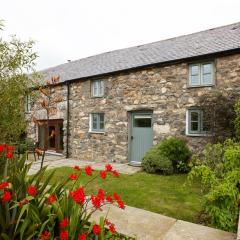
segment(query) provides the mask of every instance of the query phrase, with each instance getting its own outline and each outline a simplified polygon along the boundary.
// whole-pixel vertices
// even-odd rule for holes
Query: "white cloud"
[[[40,69],[49,67],[66,62],[69,58],[73,60],[103,52],[126,47],[147,43],[198,31],[207,29],[240,21],[239,11],[240,7],[240,0],[203,0],[199,1],[187,0],[169,0],[165,1],[157,0],[84,0],[20,0],[9,0],[1,3],[0,14],[0,18],[5,19],[5,28],[4,35],[15,34],[22,39],[25,40],[30,38],[36,40],[36,49],[39,54],[38,64],[37,68]]]

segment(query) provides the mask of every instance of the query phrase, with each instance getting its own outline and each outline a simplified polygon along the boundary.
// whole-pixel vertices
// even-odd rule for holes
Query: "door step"
[[[47,155],[60,156],[65,156],[61,153],[58,153],[54,151],[46,151],[45,154]]]
[[[141,162],[135,161],[130,161],[129,164],[131,166],[137,167],[141,167]]]

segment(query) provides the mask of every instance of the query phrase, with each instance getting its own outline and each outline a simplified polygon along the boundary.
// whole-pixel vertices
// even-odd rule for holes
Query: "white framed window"
[[[204,135],[209,135],[210,131],[210,129],[209,122],[204,118],[204,114],[203,110],[199,109],[195,108],[197,109],[191,109],[187,110],[186,115],[186,135],[191,135],[195,136]]]
[[[189,86],[193,87],[196,86],[206,86],[213,85],[214,83],[214,63],[212,62],[204,62],[206,63],[190,64],[189,67]]]
[[[32,108],[32,101],[31,96],[27,94],[25,97],[25,112],[31,112]]]
[[[91,113],[90,116],[90,126],[89,128],[90,132],[104,132],[105,128],[104,115],[104,113]]]
[[[92,96],[95,97],[102,97],[104,94],[104,80],[93,80],[92,83]]]

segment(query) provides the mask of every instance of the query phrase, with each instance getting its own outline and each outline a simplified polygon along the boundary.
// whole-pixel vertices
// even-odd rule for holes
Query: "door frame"
[[[47,122],[47,120],[39,120],[37,121],[43,123],[45,133],[45,146],[44,146],[47,150],[54,151],[59,152],[57,153],[62,153],[63,151],[64,150],[60,148],[62,139],[61,141],[60,128],[61,127],[60,124],[63,128],[63,124],[64,120],[62,119],[49,119],[49,127],[51,126],[55,126],[55,134],[56,132],[55,141],[55,148],[50,148],[49,145],[46,127],[46,125],[44,126]],[[40,127],[38,127],[38,143],[40,140],[39,141],[40,132]],[[56,127],[57,125],[57,129]],[[62,137],[63,139],[63,135]]]
[[[132,151],[132,141],[131,141],[133,121],[133,115],[136,114],[151,114],[152,118],[152,124],[151,128],[153,133],[153,109],[144,109],[142,110],[136,110],[128,111],[128,162],[130,163],[135,161],[131,161]],[[153,139],[152,140],[153,142]]]

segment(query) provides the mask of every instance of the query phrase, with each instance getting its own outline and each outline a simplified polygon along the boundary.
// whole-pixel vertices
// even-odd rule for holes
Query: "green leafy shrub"
[[[154,173],[159,172],[163,174],[171,174],[174,172],[184,173],[188,172],[190,168],[189,169],[188,163],[191,153],[188,148],[185,141],[182,141],[184,140],[173,137],[170,138],[165,140],[164,140],[150,149],[145,155],[142,161],[142,166],[145,171],[150,173]]]
[[[205,194],[204,209],[210,219],[212,225],[227,231],[236,231],[239,211],[240,189],[240,144],[231,140],[227,140],[224,144],[215,144],[213,145],[209,144],[205,149],[203,161],[196,161],[191,170],[188,177],[191,182],[195,178],[200,178]]]
[[[149,173],[160,173],[168,175],[173,173],[173,170],[172,163],[165,155],[161,154],[160,150],[159,149],[159,145],[155,145],[157,146],[152,147],[145,155],[142,161],[142,166],[145,171]]]
[[[189,159],[191,155],[191,153],[185,141],[181,139],[175,137],[171,137],[168,139],[166,139],[162,141],[159,145],[159,149],[162,155],[163,154],[165,156],[172,162],[173,168],[175,172],[179,172],[181,170],[176,166],[180,163],[184,164],[182,163],[188,164]]]
[[[177,171],[181,173],[188,173],[190,170],[189,164],[181,161],[177,164],[176,168],[177,166]]]

